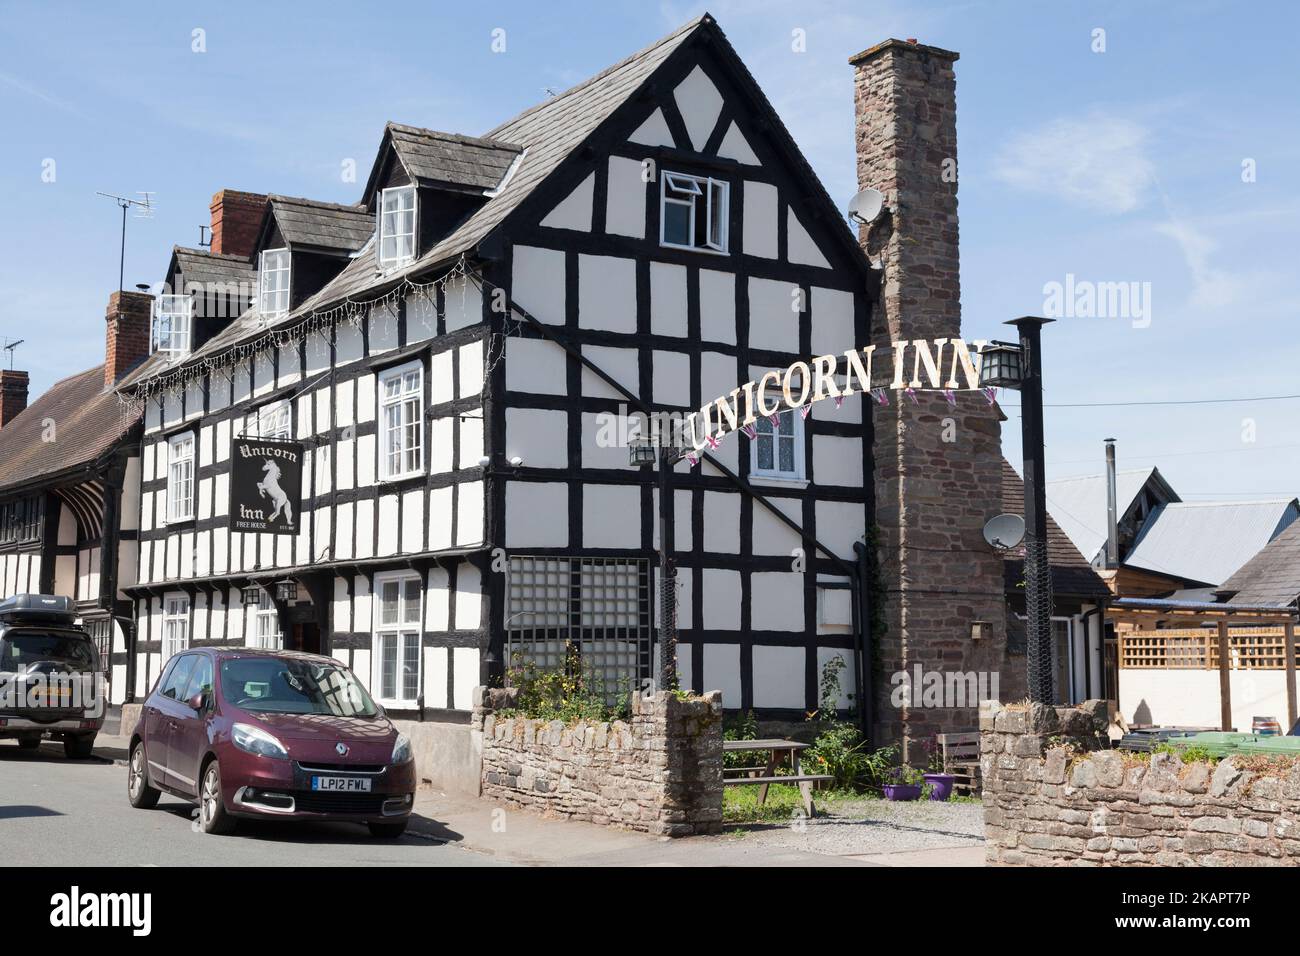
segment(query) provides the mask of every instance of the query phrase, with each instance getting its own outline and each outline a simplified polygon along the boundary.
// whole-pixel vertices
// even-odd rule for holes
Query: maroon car
[[[239,818],[365,822],[375,837],[398,837],[405,829],[413,804],[416,779],[410,743],[374,703],[351,671],[333,658],[293,652],[241,648],[193,648],[172,656],[145,704],[129,745],[128,795],[134,808],[152,808],[164,792],[198,803],[200,824],[205,833],[229,833]]]

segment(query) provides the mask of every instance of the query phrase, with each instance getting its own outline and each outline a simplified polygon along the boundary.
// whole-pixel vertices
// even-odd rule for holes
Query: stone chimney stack
[[[105,385],[111,387],[149,356],[153,295],[139,292],[120,291],[110,294],[106,315]]]
[[[28,399],[29,375],[27,371],[7,369],[0,369],[0,429],[8,424],[27,407]]]
[[[227,189],[215,193],[210,206],[211,218],[211,253],[233,255],[248,259],[252,257],[268,200],[268,196]]]
[[[878,562],[884,590],[886,632],[880,636],[875,695],[876,745],[899,742],[908,763],[924,763],[926,745],[934,733],[971,730],[978,725],[978,700],[925,702],[916,677],[938,672],[947,687],[954,672],[997,678],[998,696],[1005,701],[1025,696],[1025,658],[1006,654],[1006,602],[1003,561],[982,538],[985,521],[1001,512],[1000,413],[978,392],[960,391],[952,408],[942,394],[922,390],[914,402],[899,396],[887,406],[873,407]],[[859,187],[873,187],[885,195],[885,208],[875,222],[862,228],[861,239],[869,257],[883,266],[881,297],[873,312],[872,342],[886,348],[898,340],[959,338],[961,334],[958,233],[954,53],[908,40],[888,39],[850,59],[855,75],[856,141]],[[911,696],[901,700],[895,674],[905,673]]]

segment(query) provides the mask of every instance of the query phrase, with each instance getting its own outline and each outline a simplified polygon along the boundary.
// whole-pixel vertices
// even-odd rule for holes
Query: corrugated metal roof
[[[1050,511],[1062,528],[1089,562],[1094,561],[1104,547],[1107,537],[1107,495],[1105,475],[1087,476],[1050,480],[1046,484],[1047,503]],[[1128,509],[1143,487],[1158,471],[1154,468],[1118,471],[1116,476],[1117,510],[1121,516]]]
[[[1295,498],[1241,502],[1181,502],[1160,505],[1153,511],[1125,560],[1126,565],[1171,575],[1210,586],[1222,584],[1300,516],[1300,506]]]

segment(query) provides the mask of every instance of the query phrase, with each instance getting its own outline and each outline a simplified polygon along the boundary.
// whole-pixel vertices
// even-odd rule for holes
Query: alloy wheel
[[[218,802],[220,798],[218,773],[215,764],[207,771],[204,777],[202,799],[202,812],[204,822],[210,824],[216,814]]]

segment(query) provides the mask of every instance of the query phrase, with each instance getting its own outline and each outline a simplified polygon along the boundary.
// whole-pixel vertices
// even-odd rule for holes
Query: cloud
[[[1071,205],[1108,214],[1122,214],[1138,208],[1146,202],[1155,181],[1155,167],[1147,152],[1148,131],[1138,123],[1095,110],[1081,118],[1057,118],[1039,128],[1015,134],[1001,150],[995,162],[995,175],[1014,187],[1031,192],[1053,196]]]
[[[1221,308],[1231,304],[1243,290],[1241,278],[1215,265],[1214,252],[1218,244],[1193,224],[1170,213],[1169,221],[1154,226],[1157,232],[1171,239],[1179,246],[1193,282],[1191,301],[1204,309]]]

